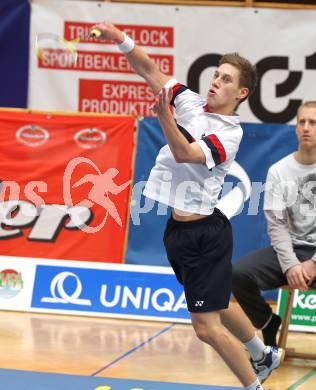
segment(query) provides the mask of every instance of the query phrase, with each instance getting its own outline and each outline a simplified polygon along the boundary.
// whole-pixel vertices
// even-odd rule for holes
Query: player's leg
[[[251,390],[262,389],[254,371],[248,359],[246,352],[242,346],[230,333],[222,324],[220,318],[220,311],[215,312],[191,313],[192,324],[197,335],[200,340],[208,344],[214,348],[232,371],[238,378],[244,387]]]
[[[247,342],[253,338],[255,334],[255,330],[252,324],[241,308],[237,304],[232,306],[231,302],[228,308],[220,311],[221,320],[223,325],[237,338],[243,343]],[[265,346],[263,342],[262,344],[263,348],[261,349],[263,350]],[[262,354],[258,357],[262,357]]]
[[[230,305],[228,309],[222,310],[220,312],[222,323],[230,332],[242,342],[249,353],[251,357],[251,363],[261,383],[265,381],[274,369],[278,368],[284,359],[284,351],[280,348],[268,346],[258,337],[250,321],[241,308]]]
[[[243,354],[242,364],[228,361],[234,372],[238,371],[238,376],[244,385],[260,385],[247,357],[246,353],[242,346],[224,327],[220,321],[220,313],[216,314],[219,319],[212,324],[208,324],[209,313],[227,308],[231,291],[231,252],[232,248],[231,235],[231,229],[228,219],[217,210],[213,215],[199,221],[181,222],[176,221],[171,217],[168,222],[164,236],[164,242],[169,260],[175,272],[180,283],[183,283],[189,311],[192,313],[194,324],[198,337],[212,345],[214,339],[213,334],[217,334],[220,330],[224,332],[224,352],[231,343],[238,348],[236,354],[239,361],[239,354]],[[249,389],[261,389],[254,387],[249,387]],[[246,374],[242,371],[245,367]],[[216,349],[222,349],[216,345]]]
[[[220,310],[228,307],[231,291],[231,266],[232,236],[230,223],[227,219],[219,210],[215,210],[213,215],[204,220],[184,225],[186,234],[182,237],[178,233],[177,240],[181,245],[177,251],[186,298],[195,331],[199,339],[214,347],[245,387],[251,389],[260,389],[260,383],[249,361],[248,356],[243,347],[222,324],[220,318]],[[181,260],[179,256],[181,252]]]

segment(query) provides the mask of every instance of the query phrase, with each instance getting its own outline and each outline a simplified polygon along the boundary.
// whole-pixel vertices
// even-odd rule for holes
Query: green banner
[[[302,292],[298,290],[295,290],[294,295],[293,305],[290,322],[289,330],[301,331],[316,332],[316,291]],[[283,318],[285,310],[285,306],[288,293],[287,291],[280,289],[278,297],[277,313]]]

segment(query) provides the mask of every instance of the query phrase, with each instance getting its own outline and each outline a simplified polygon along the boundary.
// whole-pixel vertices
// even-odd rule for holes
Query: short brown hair
[[[251,64],[249,60],[241,56],[236,52],[234,53],[229,53],[222,56],[219,62],[219,66],[226,63],[230,64],[238,69],[240,73],[239,83],[240,87],[244,87],[249,89],[249,93],[246,98],[242,99],[240,103],[248,98],[253,92],[256,86],[257,82],[257,73],[255,65]]]

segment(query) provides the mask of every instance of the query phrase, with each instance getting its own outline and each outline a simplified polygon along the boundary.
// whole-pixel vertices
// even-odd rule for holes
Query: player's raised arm
[[[103,22],[93,26],[90,31],[90,35],[100,39],[108,39],[114,41],[118,46],[119,50],[125,54],[128,61],[137,74],[144,78],[148,84],[153,90],[156,95],[171,77],[164,74],[160,71],[152,59],[148,56],[146,52],[142,49],[129,37],[122,31],[109,22]]]

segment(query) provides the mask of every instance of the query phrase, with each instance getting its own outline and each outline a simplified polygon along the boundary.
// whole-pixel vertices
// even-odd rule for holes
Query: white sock
[[[254,361],[258,361],[262,359],[264,355],[264,351],[266,347],[262,340],[255,334],[255,335],[252,339],[245,343],[244,344],[251,356],[251,357]]]
[[[259,382],[258,377],[255,382],[249,386],[244,389],[249,390],[264,390],[264,389],[260,383],[260,380]]]

